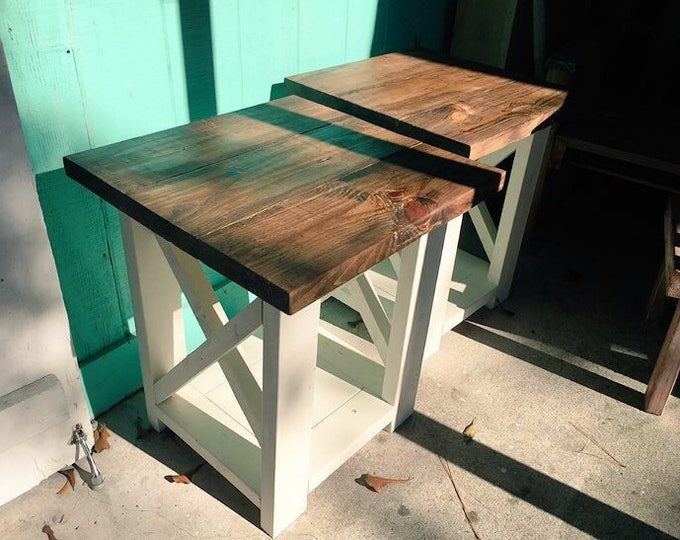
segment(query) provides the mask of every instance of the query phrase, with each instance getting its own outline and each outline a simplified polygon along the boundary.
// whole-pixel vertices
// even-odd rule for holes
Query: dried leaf
[[[366,473],[361,475],[362,476],[355,480],[360,484],[377,493],[381,493],[386,486],[405,483],[411,480],[410,478],[406,479],[393,479],[383,478]]]
[[[97,427],[93,432],[94,440],[95,442],[91,453],[100,453],[105,450],[110,448],[110,444],[108,443],[108,439],[110,435],[105,423],[100,422]]]
[[[476,419],[473,419],[465,428],[462,433],[465,440],[465,442],[470,442],[475,437],[476,433]]]
[[[191,484],[191,480],[185,475],[168,475],[164,477],[168,481],[172,483],[185,484]]]
[[[57,540],[56,536],[55,536],[53,531],[49,525],[45,524],[42,529],[42,532],[46,534],[48,538],[48,540]]]
[[[67,480],[64,485],[57,493],[59,495],[64,495],[71,492],[75,490],[75,472],[73,468],[70,469],[59,471],[59,473],[65,476]]]
[[[167,481],[171,483],[186,484],[192,484],[191,480],[193,476],[205,463],[201,463],[189,471],[183,474],[173,475],[167,475],[164,477]]]

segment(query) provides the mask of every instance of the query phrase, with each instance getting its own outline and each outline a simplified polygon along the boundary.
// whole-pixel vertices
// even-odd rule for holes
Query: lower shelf
[[[249,427],[219,367],[215,365],[208,369],[174,395],[157,406],[157,412],[161,421],[181,438],[256,505],[260,505],[261,452],[258,442]],[[393,407],[371,394],[368,390],[350,383],[318,367],[315,376],[315,397],[313,419],[309,487],[311,491],[391,422]],[[257,380],[261,382],[261,357],[248,363]],[[319,364],[323,364],[325,339],[320,341]],[[258,338],[250,337],[250,346],[256,351]]]
[[[456,262],[449,293],[444,332],[451,329],[488,303],[494,299],[496,289],[496,285],[488,280],[489,263],[462,250],[458,250],[456,257]]]
[[[497,286],[488,280],[489,262],[458,249],[453,274],[450,286],[445,322],[443,331],[447,332],[479,309],[493,300]],[[371,270],[368,274],[383,304],[386,313],[391,316],[395,297],[397,284],[396,277],[389,262],[383,261]],[[333,294],[340,301],[354,308],[352,298],[341,288]]]

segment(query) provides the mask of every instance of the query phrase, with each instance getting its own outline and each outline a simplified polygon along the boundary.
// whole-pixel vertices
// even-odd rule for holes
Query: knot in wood
[[[408,220],[414,222],[420,221],[428,216],[428,207],[422,200],[418,198],[410,201],[404,205],[404,212]]]

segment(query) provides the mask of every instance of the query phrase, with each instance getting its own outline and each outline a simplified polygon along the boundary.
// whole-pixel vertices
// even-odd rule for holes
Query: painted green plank
[[[180,8],[180,19],[187,93],[190,118],[191,122],[215,116],[217,112],[215,89],[215,77],[213,67],[213,55],[210,0],[178,0]]]
[[[298,72],[298,17],[297,0],[259,0],[255,2],[248,0],[240,0],[239,5],[243,75],[244,105],[251,105],[265,102],[269,100],[272,84],[281,83],[286,75]]]
[[[36,180],[38,193],[46,223],[67,311],[75,353],[79,360],[85,359],[125,337],[127,332],[120,306],[115,276],[112,265],[106,228],[103,217],[101,200],[64,175],[63,168],[37,175]]]
[[[215,79],[215,89],[218,113],[230,112],[243,108],[244,104],[240,17],[239,0],[224,0],[221,2],[211,2],[213,56]]]
[[[390,52],[407,50],[420,47],[443,52],[449,45],[443,41],[451,24],[450,13],[455,5],[455,0],[431,0],[427,2],[416,0],[349,0],[348,13],[347,62]]]
[[[431,4],[419,2],[415,0],[391,0],[387,2],[379,2],[375,25],[375,35],[371,51],[372,55],[384,54],[388,52],[409,50],[416,47],[416,21],[421,11],[429,9]]]
[[[365,59],[370,57],[374,39],[379,37],[374,36],[379,0],[348,0],[347,28],[346,47],[346,62],[351,62]]]
[[[425,6],[420,6],[416,9],[415,26],[416,35],[415,40],[416,45],[423,48],[440,52],[448,52],[450,45],[450,37],[453,25],[453,17],[455,10],[456,1],[452,0],[429,0]]]
[[[331,2],[325,2],[317,0],[299,0],[299,70],[302,72],[314,70],[341,64],[345,62],[346,49],[348,0]]]
[[[53,2],[27,2],[23,0],[3,0],[0,6],[0,37],[5,45],[5,51],[30,159],[35,172],[40,173],[60,167],[62,155],[88,147],[88,139],[85,124],[81,121],[84,111],[77,79],[68,27],[68,14],[61,6],[56,9]]]
[[[170,85],[169,89],[172,101],[172,108],[174,112],[176,125],[187,123],[189,119],[189,110],[186,84],[182,83],[187,79],[184,66],[179,4],[175,1],[170,2],[164,1],[161,4],[162,26],[167,58],[168,79]]]
[[[124,327],[126,327],[126,322],[133,314],[133,310],[126,264],[121,231],[119,213],[117,209],[102,200],[100,205],[105,233],[108,244],[109,257],[119,309],[120,316]],[[111,315],[112,319],[116,315],[112,313]]]
[[[74,53],[78,72],[78,79],[82,94],[86,113],[85,120],[94,147],[171,127],[185,119],[182,106],[178,110],[173,89],[176,84],[186,84],[181,80],[175,80],[176,72],[169,68],[170,60],[165,38],[167,12],[162,11],[161,2],[93,2],[89,0],[71,0],[69,4],[71,11]]]
[[[103,352],[94,360],[80,366],[81,375],[86,395],[93,417],[98,416],[138,390],[142,387],[141,371],[136,337],[130,337]]]

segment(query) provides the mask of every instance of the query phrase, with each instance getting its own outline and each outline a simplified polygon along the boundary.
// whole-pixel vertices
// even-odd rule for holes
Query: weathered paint
[[[0,475],[3,480],[0,486],[0,505],[21,494],[75,459],[75,448],[67,444],[72,428],[77,422],[89,427],[88,414],[77,364],[70,346],[67,316],[28,157],[2,45],[0,41],[0,184],[0,374]]]
[[[76,356],[88,365],[84,372],[94,373],[97,358],[103,358],[102,366],[135,363],[124,354],[112,353],[114,347],[129,340],[127,321],[132,314],[118,221],[115,211],[63,176],[61,156],[163,129],[211,114],[227,112],[269,100],[286,75],[362,59],[376,54],[419,46],[442,50],[451,0],[435,0],[425,3],[414,0],[202,0],[197,3],[181,0],[93,2],[89,0],[0,0],[0,35],[5,47],[19,111],[68,313]],[[119,382],[122,398],[134,382]],[[223,277],[211,272],[213,286],[223,281]],[[117,391],[107,391],[106,403],[111,402]],[[104,374],[91,380],[115,381]],[[91,401],[97,389],[89,388]]]

